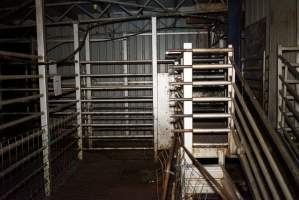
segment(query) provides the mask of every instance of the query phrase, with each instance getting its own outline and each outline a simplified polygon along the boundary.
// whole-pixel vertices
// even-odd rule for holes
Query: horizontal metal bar
[[[0,92],[37,92],[40,90],[37,88],[2,88],[1,87]]]
[[[192,68],[195,69],[223,69],[232,68],[232,65],[230,64],[195,64],[193,65],[175,65],[171,66],[171,68],[176,69]]]
[[[70,107],[75,105],[77,102],[76,100],[75,102],[71,102],[66,104],[62,104],[61,106],[58,106],[52,109],[51,108],[49,112],[51,113],[54,113]]]
[[[42,135],[42,131],[39,131],[35,132],[29,135],[22,137],[22,136],[17,140],[12,143],[6,142],[9,144],[5,146],[1,146],[0,150],[0,154],[2,155],[11,150],[29,141],[34,138]]]
[[[195,128],[194,130],[193,128],[193,133],[221,133],[226,132],[224,133],[230,132],[231,129],[229,128],[202,128],[198,129],[200,128]]]
[[[49,103],[60,103],[73,102],[77,102],[77,100],[73,99],[54,99],[52,100],[48,100]]]
[[[133,121],[139,120],[143,120],[141,121],[148,120],[152,120],[153,118],[152,116],[144,117],[145,116],[137,117],[120,117],[114,116],[110,117],[105,116],[101,117],[92,117],[92,119],[94,122],[98,120],[105,121],[110,120],[108,121],[119,120],[135,120]]]
[[[195,81],[191,82],[171,82],[171,85],[186,85],[201,86],[212,86],[225,85],[229,85],[232,83],[229,81]]]
[[[94,87],[82,87],[81,90],[126,90],[133,89],[133,90],[142,89],[140,90],[144,89],[149,90],[147,89],[152,89],[152,86],[126,86],[120,85],[122,86],[110,86]]]
[[[206,113],[196,114],[197,113],[193,114],[193,118],[226,118],[231,117],[231,115],[227,113]]]
[[[290,47],[283,47],[282,45],[281,50],[284,51],[299,51],[299,47],[298,46]]]
[[[95,151],[110,150],[151,150],[154,148],[152,147],[101,147],[97,148],[83,148],[84,151]]]
[[[26,54],[13,52],[5,51],[0,51],[0,57],[9,58],[17,59],[15,58],[25,59],[36,60],[42,57],[39,57],[41,56]]]
[[[190,98],[170,98],[170,101],[190,101],[192,100],[194,102],[220,102],[231,101],[231,98],[227,97],[193,97],[192,99]]]
[[[126,138],[152,138],[155,136],[151,135],[102,135],[98,136],[86,136],[82,138],[89,138],[87,139],[92,138],[100,139],[111,138],[116,138],[114,139],[121,138],[119,139]]]
[[[11,80],[26,79],[31,79],[38,78],[42,78],[42,76],[40,75],[0,75],[0,80]]]
[[[90,100],[81,100],[81,102],[93,102],[97,103],[106,102],[151,102],[154,100],[150,99],[92,99]]]
[[[153,126],[153,124],[82,124],[83,127],[149,127]]]
[[[139,112],[108,112],[102,111],[104,112],[82,112],[82,115],[152,115],[153,113],[152,111],[148,112],[149,111]]]
[[[152,64],[152,60],[126,60],[110,61],[101,61],[97,60],[99,61],[81,61],[80,64],[91,64],[108,65],[115,65],[119,64],[120,65],[127,64],[127,65],[131,64],[135,65],[136,64]],[[158,60],[158,63],[161,64],[170,64],[174,62],[174,60]]]
[[[0,106],[3,106],[16,103],[25,103],[25,102],[33,100],[38,99],[44,95],[42,94],[37,94],[39,95],[34,95],[30,96],[17,98],[8,100],[3,100],[0,102]]]
[[[41,114],[41,112],[9,112],[11,113],[6,112],[2,112],[1,114],[0,112],[0,115],[28,115],[37,114]]]
[[[15,120],[4,124],[0,125],[0,130],[2,130],[16,125],[32,120],[32,119],[40,117],[43,114],[35,114],[33,115],[27,116],[20,119]]]
[[[184,52],[202,53],[225,53],[232,52],[233,50],[233,48],[195,48],[197,49],[193,49],[187,50],[189,49],[184,49],[170,50],[166,51],[166,55],[176,54],[180,54]]]
[[[100,78],[103,77],[101,78],[112,77],[150,77],[153,75],[151,74],[82,74],[79,76],[84,77],[96,77]]]
[[[37,150],[36,150],[23,158],[19,160],[15,163],[11,165],[7,168],[0,172],[0,178],[1,178],[16,168],[32,158],[33,157],[42,152],[42,150],[46,147],[42,147]]]
[[[213,147],[218,148],[226,148],[228,147],[228,143],[200,143],[194,142],[193,145],[193,147],[198,148],[205,148],[203,147],[211,148],[215,148]]]
[[[126,84],[122,81],[118,81],[118,82],[113,81],[107,82],[97,81],[93,81],[95,87],[96,86],[112,86],[120,84],[121,85]],[[130,85],[135,84],[152,84],[152,81],[128,81],[127,85],[128,83]]]
[[[201,113],[199,114],[196,113],[192,114],[175,114],[170,116],[175,118],[180,117],[186,117],[201,118],[227,118],[231,116],[230,114],[226,113]]]

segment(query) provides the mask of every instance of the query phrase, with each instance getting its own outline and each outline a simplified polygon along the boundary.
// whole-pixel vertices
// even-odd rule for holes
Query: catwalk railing
[[[76,75],[66,75],[62,74],[64,66],[59,66],[43,63],[37,63],[37,56],[7,52],[0,52],[1,60],[0,91],[1,103],[1,108],[0,115],[1,119],[0,132],[0,199],[42,199],[51,192],[66,179],[76,165],[75,164],[80,151],[78,148],[78,128],[77,119],[78,115],[75,106],[77,101],[74,94],[77,89],[74,79]]]

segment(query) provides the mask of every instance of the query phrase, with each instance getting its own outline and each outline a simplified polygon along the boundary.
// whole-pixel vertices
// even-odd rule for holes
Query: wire
[[[83,41],[79,44],[78,48],[73,51],[75,52],[73,52],[64,58],[61,59],[55,62],[58,65],[63,63],[74,57],[74,55],[82,49],[85,43],[84,41],[85,41],[90,31],[100,26],[117,23],[128,21],[137,20],[141,20],[148,19],[153,16],[151,15],[146,15],[148,16],[142,15],[144,16],[134,16],[118,18],[117,19],[113,19],[110,21],[102,22],[98,22],[94,25],[90,26],[85,32],[83,39]],[[159,17],[193,17],[207,19],[211,20],[212,19],[222,23],[225,23],[220,20],[221,19],[216,18],[212,18],[194,15],[186,13],[178,12],[180,13],[167,13],[162,15],[156,16]]]

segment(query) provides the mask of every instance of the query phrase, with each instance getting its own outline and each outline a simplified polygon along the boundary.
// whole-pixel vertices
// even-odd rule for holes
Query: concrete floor
[[[51,200],[114,200],[118,199],[127,200],[157,200],[156,171],[152,153],[148,151],[98,151],[96,152],[85,152],[83,161],[79,162],[78,168],[72,176],[56,191],[52,195]]]

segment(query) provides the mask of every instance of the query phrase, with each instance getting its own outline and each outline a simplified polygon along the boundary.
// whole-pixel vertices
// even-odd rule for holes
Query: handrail
[[[257,139],[261,146],[261,148],[266,157],[272,171],[275,175],[277,179],[276,179],[280,188],[287,199],[292,199],[292,192],[287,183],[289,182],[283,171],[286,164],[295,181],[298,186],[299,184],[299,166],[295,161],[290,155],[288,149],[283,141],[281,135],[276,132],[272,126],[269,120],[264,112],[262,108],[259,104],[254,94],[245,80],[242,76],[241,72],[232,59],[231,60],[236,72],[236,77],[240,80],[240,85],[249,98],[248,99],[254,110],[260,120],[266,131],[263,133],[256,122],[258,118],[253,118],[249,108],[239,89],[236,84],[233,84],[236,93],[236,97],[241,105],[244,112],[237,115],[245,115],[249,121],[248,123],[253,130],[254,135]],[[280,156],[284,162],[283,164],[278,161]],[[271,141],[274,143],[272,146],[268,143]],[[275,150],[279,153],[278,155]]]

